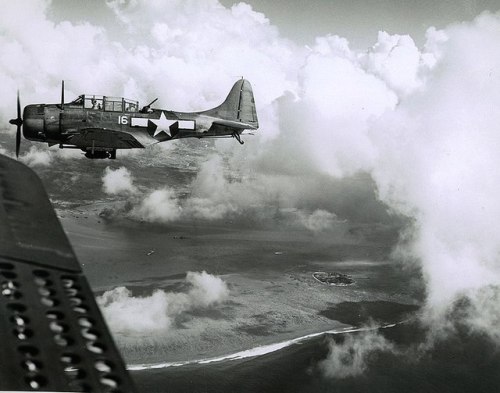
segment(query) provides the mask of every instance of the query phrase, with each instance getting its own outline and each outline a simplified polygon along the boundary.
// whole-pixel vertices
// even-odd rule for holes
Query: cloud
[[[411,238],[400,245],[398,257],[419,263],[426,281],[428,313],[424,314],[432,323],[443,323],[456,299],[465,296],[487,315],[490,311],[487,302],[494,302],[496,289],[487,290],[488,295],[478,295],[484,288],[497,288],[500,282],[500,237],[490,231],[500,219],[500,209],[496,199],[500,192],[500,178],[495,169],[500,163],[496,152],[500,143],[498,128],[500,113],[496,108],[500,102],[500,79],[495,70],[500,69],[500,57],[495,49],[500,27],[500,16],[485,13],[471,22],[452,25],[443,30],[428,29],[427,44],[419,51],[409,37],[380,34],[377,43],[366,54],[351,50],[346,40],[333,36],[319,38],[308,54],[298,76],[299,86],[296,96],[286,96],[278,102],[277,109],[282,126],[276,142],[268,146],[270,153],[260,155],[277,167],[275,156],[282,159],[281,170],[298,175],[304,169],[312,178],[321,173],[334,177],[346,177],[361,171],[370,173],[375,182],[379,198],[395,213],[409,218]],[[482,326],[486,332],[495,327]],[[270,168],[261,161],[260,168]]]
[[[424,89],[403,101],[393,113],[380,120],[374,129],[385,132],[373,140],[379,152],[377,164],[371,171],[377,184],[380,198],[396,211],[415,219],[413,236],[404,253],[420,261],[427,283],[427,304],[435,318],[444,315],[458,297],[467,296],[474,301],[478,290],[500,284],[500,264],[498,258],[500,247],[500,238],[488,229],[494,227],[500,218],[500,209],[495,200],[500,188],[500,178],[493,169],[499,164],[495,151],[500,142],[496,126],[500,116],[490,103],[500,103],[500,79],[489,73],[500,66],[500,55],[491,54],[500,29],[499,16],[484,14],[471,23],[451,26],[443,33],[448,37],[440,43],[440,57]]]
[[[1,147],[0,148],[0,154],[5,156],[9,156],[12,157],[10,153],[11,152],[8,152],[5,148]]]
[[[320,232],[331,228],[334,224],[337,219],[336,215],[325,210],[317,209],[313,213],[309,214],[303,213],[305,212],[300,212],[298,216],[301,224],[311,231],[316,232]]]
[[[500,78],[496,70],[500,68],[500,56],[495,48],[500,31],[500,15],[484,13],[471,22],[452,25],[443,30],[429,29],[425,49],[417,51],[409,37],[379,35],[377,44],[367,54],[351,52],[344,40],[334,37],[324,37],[312,49],[301,72],[298,98],[281,102],[280,116],[289,116],[287,135],[290,144],[300,147],[294,157],[305,157],[302,161],[332,176],[345,176],[362,170],[370,173],[376,184],[378,197],[395,213],[409,218],[405,241],[400,244],[395,256],[410,263],[419,263],[426,285],[425,310],[421,316],[429,328],[428,341],[432,343],[453,331],[457,323],[465,323],[470,330],[482,333],[498,343],[498,299],[500,295],[500,238],[494,230],[500,218],[500,208],[496,198],[500,192],[500,177],[495,169],[500,165],[497,152],[500,141],[498,132],[500,95]],[[365,356],[373,350],[391,350],[385,341],[372,337],[374,348],[361,336],[357,342],[347,338],[345,346],[334,346],[324,367],[327,374],[337,377],[356,375],[366,367]],[[460,305],[460,322],[453,312]],[[300,142],[307,128],[307,141]]]
[[[29,150],[24,154],[20,155],[20,160],[24,163],[29,166],[48,166],[52,163],[53,157],[50,151],[46,150],[40,150],[35,146],[31,146]]]
[[[48,149],[42,145],[37,144],[31,146],[26,152],[23,148],[23,145],[21,145],[19,160],[29,166],[47,167],[62,160],[71,159],[78,159],[82,158],[82,152],[76,149]],[[6,151],[7,155],[14,157],[14,152]]]
[[[182,213],[182,208],[176,198],[174,191],[163,188],[152,192],[144,198],[140,204],[134,207],[131,213],[132,216],[146,221],[153,222],[167,223],[168,222],[174,221],[180,218]]]
[[[427,69],[430,69],[434,63],[432,54],[428,53],[422,53],[416,46],[413,40],[410,36],[397,34],[391,35],[384,31],[379,32],[377,42],[362,59],[365,69],[372,74],[376,75],[382,80],[400,97],[404,97],[422,86],[424,82],[421,78],[426,74]]]
[[[128,33],[128,38],[135,49],[133,56],[127,56],[125,66],[143,75],[142,85],[148,86],[153,83],[160,94],[165,105],[174,109],[193,110],[207,109],[221,103],[235,79],[242,75],[251,80],[254,86],[266,83],[269,88],[255,92],[257,102],[265,106],[281,95],[284,90],[290,86],[287,75],[290,71],[293,44],[280,37],[276,28],[270,24],[263,14],[256,12],[247,4],[241,3],[225,9],[218,1],[186,2],[149,2],[141,0],[134,2],[107,2]],[[177,15],[166,21],[163,15]],[[192,86],[198,86],[197,94],[193,94]]]
[[[256,174],[252,177],[233,178],[227,169],[227,164],[221,156],[216,154],[208,157],[206,161],[202,163],[194,178],[188,186],[189,193],[181,198],[174,189],[162,188],[145,192],[137,192],[132,198],[126,197],[131,209],[120,210],[119,214],[127,214],[131,217],[148,222],[167,223],[184,219],[213,220],[219,220],[227,218],[252,217],[258,221],[264,222],[269,219],[269,212],[279,212],[281,199],[283,199],[285,214],[280,218],[288,224],[300,228],[305,228],[316,233],[331,229],[340,221],[335,214],[323,209],[316,209],[311,212],[307,208],[297,209],[285,199],[298,191],[290,188],[289,179],[282,180],[262,174]],[[107,168],[103,182],[108,174],[113,174],[113,179],[119,175],[117,171],[111,172]],[[127,188],[138,189],[131,183],[127,183]]]
[[[253,204],[258,203],[259,195],[252,189],[252,185],[246,179],[230,181],[228,178],[227,170],[222,157],[218,155],[213,155],[201,165],[196,177],[191,184],[191,191],[190,196],[185,204],[187,213],[194,217],[208,219],[220,219],[228,215],[245,210]]]
[[[107,167],[104,172],[103,179],[102,177],[104,191],[108,194],[135,193],[137,190],[133,183],[133,178],[129,170],[125,167],[121,167],[115,170],[109,167]]]
[[[138,297],[133,296],[131,291],[124,287],[118,287],[108,291],[97,297],[97,301],[111,330],[116,333],[123,335],[130,335],[142,337],[146,337],[150,334],[164,334],[171,326],[176,317],[189,310],[212,307],[227,300],[229,296],[229,290],[223,279],[203,272],[187,272],[186,282],[191,288],[186,292],[166,292],[162,290],[156,290],[150,296]]]
[[[384,338],[376,329],[366,331],[356,334],[345,334],[343,343],[337,343],[331,338],[329,342],[329,351],[327,358],[318,363],[319,368],[325,377],[339,379],[358,376],[364,372],[367,368],[369,363],[370,357],[376,355],[377,352],[386,351],[394,352],[395,348],[393,344]]]
[[[204,271],[200,273],[192,272],[188,272],[186,279],[193,286],[188,294],[191,300],[191,304],[198,306],[207,307],[213,304],[219,303],[223,300],[227,299],[229,292],[227,286],[223,280],[207,273]]]
[[[124,333],[147,333],[157,330],[164,330],[168,328],[171,322],[166,311],[168,306],[168,297],[166,293],[158,290],[148,297],[133,297],[131,291],[124,287],[118,287],[106,292],[97,298],[99,304],[109,325],[113,331]]]
[[[490,337],[498,343],[500,340],[500,331],[495,327],[499,326],[500,320],[500,310],[498,306],[500,299],[500,286],[489,286],[482,288],[473,294],[472,297],[473,301],[468,303],[464,319],[465,323],[474,331],[482,334],[486,333]]]

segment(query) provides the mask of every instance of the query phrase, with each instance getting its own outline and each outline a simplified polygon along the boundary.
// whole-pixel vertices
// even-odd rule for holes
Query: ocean
[[[265,355],[236,360],[228,360],[206,364],[193,364],[146,370],[131,371],[139,391],[153,393],[180,392],[201,393],[218,392],[298,392],[302,393],[339,392],[351,393],[355,392],[384,393],[434,392],[438,393],[477,392],[491,393],[500,391],[500,349],[483,335],[473,334],[463,327],[435,343],[430,349],[421,349],[426,337],[426,329],[414,321],[396,325],[379,330],[380,335],[396,345],[394,351],[373,351],[366,359],[365,372],[344,378],[325,377],[318,364],[328,356],[328,344],[331,339],[340,343],[349,335],[356,335],[360,332],[341,334],[325,334]]]

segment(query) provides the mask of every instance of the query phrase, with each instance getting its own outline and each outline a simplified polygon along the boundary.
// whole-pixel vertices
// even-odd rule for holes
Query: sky
[[[486,10],[493,12],[500,10],[500,0],[328,0],[316,0],[307,2],[300,0],[250,0],[245,2],[250,4],[254,10],[263,13],[279,30],[282,35],[301,45],[311,45],[316,37],[328,34],[338,35],[347,38],[353,47],[360,49],[369,47],[380,29],[393,34],[410,34],[418,44],[424,44],[425,32],[431,26],[441,28],[453,22],[467,21]],[[71,19],[105,24],[114,16],[103,0],[87,0],[84,12],[80,9],[79,0],[53,0],[52,15],[55,20]],[[228,7],[241,2],[232,0],[220,0],[221,5]],[[119,37],[119,30],[115,30],[116,36]]]
[[[359,49],[365,48],[372,44],[373,38],[381,30],[394,34],[410,34],[418,44],[423,44],[426,29],[432,26],[441,28],[452,22],[470,20],[484,10],[497,11],[500,7],[500,2],[496,0],[337,0],[319,0],[308,2],[297,0],[288,1],[284,0],[273,1],[259,0],[248,1],[258,11],[265,13],[268,18],[279,27],[283,34],[301,44],[306,44],[312,41],[317,36],[329,34],[334,34],[347,38],[352,45]],[[222,0],[223,4],[228,5],[236,2],[230,0]]]

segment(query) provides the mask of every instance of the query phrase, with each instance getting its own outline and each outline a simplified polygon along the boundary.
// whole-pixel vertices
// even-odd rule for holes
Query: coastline
[[[132,364],[127,365],[127,370],[136,371],[174,367],[178,367],[195,364],[207,364],[225,361],[240,360],[262,356],[279,351],[292,345],[299,344],[324,335],[333,334],[342,334],[391,328],[400,323],[393,323],[379,326],[367,327],[355,327],[349,326],[342,328],[329,330],[308,334],[284,341],[278,341],[272,344],[258,345],[254,347],[236,352],[231,352],[224,355],[207,358],[198,359],[173,362],[152,363]]]

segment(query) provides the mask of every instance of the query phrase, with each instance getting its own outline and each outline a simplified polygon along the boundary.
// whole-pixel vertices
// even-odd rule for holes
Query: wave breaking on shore
[[[133,364],[126,366],[129,371],[138,371],[156,369],[161,369],[173,367],[178,367],[197,364],[207,364],[228,361],[232,361],[263,356],[284,349],[293,345],[300,344],[311,339],[319,337],[328,334],[342,334],[391,328],[403,322],[399,322],[378,326],[355,327],[351,326],[343,328],[324,331],[310,334],[289,340],[271,344],[258,346],[253,348],[225,355],[200,359],[172,362]]]

